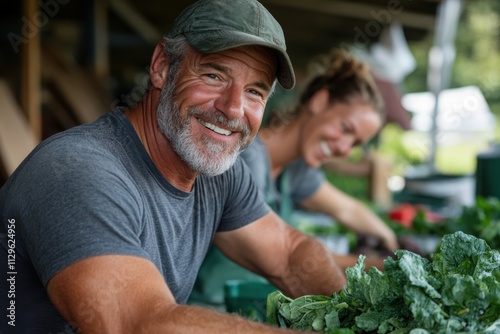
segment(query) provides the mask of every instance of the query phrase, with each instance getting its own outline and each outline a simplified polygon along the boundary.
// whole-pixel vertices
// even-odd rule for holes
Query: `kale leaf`
[[[355,267],[346,269],[347,283],[343,290],[329,296],[307,295],[292,300],[277,290],[268,296],[267,322],[279,327],[339,334],[371,333],[386,334],[465,333],[473,333],[496,334],[500,333],[500,282],[494,274],[500,269],[500,253],[496,250],[492,250],[484,240],[459,231],[444,236],[440,245],[430,261],[410,251],[399,250],[395,252],[397,259],[389,257],[385,260],[383,273],[374,267],[365,272],[364,256],[360,255]]]

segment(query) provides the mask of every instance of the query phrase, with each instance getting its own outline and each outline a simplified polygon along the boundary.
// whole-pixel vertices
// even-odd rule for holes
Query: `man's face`
[[[260,126],[265,106],[271,92],[276,72],[276,61],[273,53],[268,49],[257,47],[242,47],[211,54],[201,54],[191,50],[187,54],[175,78],[169,78],[162,91],[158,111],[158,119],[160,127],[176,152],[191,169],[205,175],[217,175],[230,168],[241,151],[248,146],[256,134]]]

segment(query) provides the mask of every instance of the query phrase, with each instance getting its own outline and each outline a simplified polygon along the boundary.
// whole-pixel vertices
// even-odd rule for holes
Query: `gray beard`
[[[195,107],[189,109],[187,116],[183,119],[179,109],[174,102],[174,85],[167,83],[162,90],[157,111],[157,119],[160,129],[169,141],[174,150],[185,163],[194,171],[196,171],[203,175],[214,176],[222,173],[229,169],[235,162],[238,156],[251,142],[250,134],[250,130],[243,120],[229,120],[223,113],[214,110],[210,111]],[[233,148],[229,147],[226,143],[217,142],[208,137],[202,138],[202,142],[198,143],[194,141],[194,137],[191,132],[190,123],[191,119],[198,116],[204,120],[223,128],[236,129],[241,132],[242,137]]]

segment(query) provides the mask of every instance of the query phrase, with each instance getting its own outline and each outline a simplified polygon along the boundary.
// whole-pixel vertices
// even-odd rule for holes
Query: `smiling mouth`
[[[217,133],[218,134],[228,136],[232,134],[232,132],[228,130],[224,129],[221,128],[211,123],[206,122],[201,120],[202,119],[197,119],[199,123],[203,125],[205,127]]]
[[[329,157],[333,156],[333,152],[332,151],[328,145],[326,141],[321,141],[320,143],[320,147],[322,152],[325,156],[329,158]]]

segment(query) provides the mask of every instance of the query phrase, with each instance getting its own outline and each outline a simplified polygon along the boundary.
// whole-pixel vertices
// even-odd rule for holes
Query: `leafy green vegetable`
[[[459,231],[475,236],[486,241],[489,246],[494,249],[500,250],[500,200],[496,198],[488,198],[476,197],[475,205],[469,206],[463,206],[461,211],[458,216],[446,219],[439,223],[427,221],[424,211],[418,211],[412,222],[412,226],[411,230],[407,230],[397,223],[391,222],[386,218],[384,219],[393,230],[398,234],[406,234],[410,232],[417,235],[434,235],[441,236]]]
[[[344,289],[330,296],[307,295],[292,300],[277,290],[268,296],[267,322],[276,326],[304,330],[343,334],[368,333],[391,334],[456,333],[473,333],[496,334],[500,333],[500,281],[492,274],[500,268],[500,253],[496,250],[492,250],[484,240],[462,232],[457,232],[444,236],[440,245],[430,261],[414,253],[403,250],[396,251],[397,259],[386,258],[383,273],[374,267],[365,272],[364,255],[360,256],[354,267],[346,269],[347,283]]]

